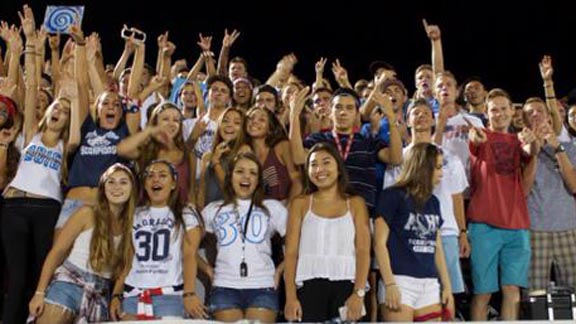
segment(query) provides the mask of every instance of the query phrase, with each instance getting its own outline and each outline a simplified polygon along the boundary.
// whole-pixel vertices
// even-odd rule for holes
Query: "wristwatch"
[[[364,298],[366,293],[365,289],[361,288],[357,289],[356,288],[354,292],[358,297],[363,298]]]
[[[565,152],[565,149],[563,145],[561,144],[560,144],[554,149],[554,153],[556,154],[560,153]]]

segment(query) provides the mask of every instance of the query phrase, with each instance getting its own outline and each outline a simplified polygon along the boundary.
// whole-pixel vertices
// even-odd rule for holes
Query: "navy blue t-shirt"
[[[345,161],[345,166],[348,173],[349,182],[354,192],[364,198],[371,215],[373,214],[377,194],[376,163],[378,160],[378,153],[382,148],[386,147],[386,143],[379,138],[367,137],[359,133],[355,133],[349,153]],[[308,149],[314,145],[321,142],[326,142],[335,145],[335,140],[330,130],[329,132],[315,133],[308,136],[304,141],[304,147]],[[347,146],[349,135],[339,134],[341,148],[344,150]]]
[[[88,115],[81,126],[81,142],[73,157],[69,172],[68,183],[68,188],[80,187],[82,186],[97,187],[100,177],[105,170],[116,162],[125,162],[125,160],[119,158],[117,154],[117,144],[123,139],[129,136],[129,131],[126,123],[124,119],[121,120],[119,126],[113,130],[109,130],[98,127],[90,115]]]
[[[395,275],[404,275],[419,278],[438,278],[435,262],[436,240],[437,233],[443,222],[441,217],[439,201],[434,195],[429,198],[422,209],[418,210],[413,200],[403,188],[391,187],[381,192],[376,210],[377,215],[383,218],[390,229],[390,233],[387,243],[392,270]]]

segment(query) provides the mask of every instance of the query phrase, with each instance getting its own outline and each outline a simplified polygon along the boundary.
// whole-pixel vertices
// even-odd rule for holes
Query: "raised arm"
[[[61,74],[60,55],[60,42],[61,38],[59,32],[58,34],[50,35],[48,37],[48,42],[50,49],[51,75],[53,84],[57,83],[59,79]]]
[[[380,107],[382,107],[384,114],[388,120],[389,130],[390,134],[388,147],[380,149],[378,153],[378,157],[380,161],[393,165],[399,165],[402,161],[402,142],[401,135],[396,122],[396,113],[394,112],[392,103],[389,96],[378,93],[377,92],[373,98]],[[379,126],[380,122],[376,125]]]
[[[73,39],[76,45],[75,48],[75,76],[77,91],[77,105],[78,105],[76,113],[78,116],[78,120],[71,120],[71,127],[72,129],[72,124],[79,121],[79,125],[77,125],[78,136],[80,136],[80,126],[85,119],[89,112],[89,90],[88,67],[86,52],[86,40],[82,31],[78,25],[70,26],[70,35]]]
[[[277,64],[275,72],[267,79],[266,84],[270,85],[276,88],[280,89],[289,77],[293,70],[294,66],[297,62],[297,58],[293,52],[283,57]]]
[[[227,75],[228,67],[229,55],[230,49],[232,45],[236,40],[240,34],[235,28],[230,35],[225,28],[223,41],[222,46],[218,59],[218,64],[217,73],[220,75],[225,76]]]
[[[539,64],[540,73],[543,80],[545,93],[546,104],[549,111],[551,115],[552,119],[553,128],[556,135],[560,135],[562,128],[562,116],[560,116],[558,108],[558,104],[555,93],[553,80],[552,79],[554,70],[553,72],[552,60],[550,56],[545,55]]]
[[[38,87],[36,75],[36,60],[35,62],[37,40],[36,35],[34,16],[31,8],[24,4],[23,9],[23,13],[19,12],[19,15],[26,40],[25,63],[25,71],[28,76],[25,81],[26,91],[24,102],[25,109],[24,114],[24,130],[25,140],[24,147],[28,144],[37,131],[37,122],[35,117],[37,101]]]
[[[216,68],[213,57],[213,53],[211,51],[212,36],[203,36],[200,32],[199,36],[199,40],[197,44],[201,49],[203,53],[207,76],[212,76],[216,74]]]
[[[301,90],[294,96],[293,95],[290,101],[290,124],[289,135],[290,147],[294,164],[299,165],[304,165],[306,160],[307,153],[305,149],[304,149],[300,127],[300,116],[304,107],[306,97],[309,91],[309,87],[306,87]]]
[[[9,32],[8,48],[10,53],[9,57],[7,78],[10,83],[17,85],[16,95],[12,98],[17,102],[18,106],[22,112],[24,108],[25,94],[25,88],[26,86],[23,81],[23,78],[20,67],[20,56],[23,50],[22,39],[18,30],[14,25]],[[30,54],[35,61],[35,48],[36,44],[31,42],[29,44],[27,39],[26,50],[25,54],[29,51],[34,51]]]
[[[48,35],[45,29],[42,27],[37,31],[36,52],[36,71],[37,85],[41,85],[42,72],[44,67],[45,57],[45,47],[47,36]]]
[[[316,89],[321,88],[324,86],[322,85],[323,79],[323,75],[327,59],[323,57],[321,57],[315,64],[315,81],[312,87],[312,89],[313,93]]]
[[[88,76],[89,84],[92,90],[93,98],[99,98],[100,94],[104,92],[106,88],[105,82],[106,78],[104,70],[103,71],[104,67],[100,40],[97,34],[94,33],[88,37],[86,43],[86,50],[87,64]]]
[[[441,34],[439,26],[435,25],[429,25],[425,18],[422,21],[426,33],[431,42],[432,52],[432,64],[434,76],[435,75],[440,72],[444,72],[444,62],[442,45],[441,40]]]
[[[124,49],[121,56],[118,61],[114,69],[113,76],[116,81],[118,81],[122,72],[126,67],[128,60],[135,50],[136,49],[133,38],[126,38],[125,40],[125,44]],[[127,29],[127,28],[126,24],[122,27]]]

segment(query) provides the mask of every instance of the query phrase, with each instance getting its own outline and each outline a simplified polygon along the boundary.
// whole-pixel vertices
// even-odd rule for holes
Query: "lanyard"
[[[252,200],[248,210],[244,224],[239,223],[241,222],[239,213],[237,211],[237,215],[239,218],[238,223],[240,228],[241,236],[243,244],[245,243],[247,230],[248,225],[251,215],[253,208],[253,204],[254,204],[253,200]],[[243,248],[244,250],[244,245]]]
[[[339,134],[334,130],[333,129],[332,134],[334,138],[336,146],[340,154],[344,161],[346,160],[351,148],[352,143],[354,138],[354,133],[351,134],[348,139],[345,150],[343,152]]]

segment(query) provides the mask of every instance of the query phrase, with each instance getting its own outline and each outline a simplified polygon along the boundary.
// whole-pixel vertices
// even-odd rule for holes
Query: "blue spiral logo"
[[[69,27],[76,22],[80,23],[82,17],[83,11],[83,7],[73,6],[48,6],[46,13],[45,20],[44,24],[48,32],[55,33],[59,32],[62,33],[66,33]]]

